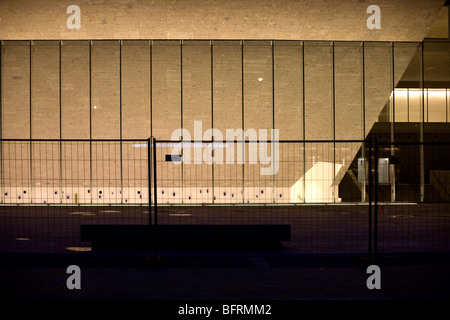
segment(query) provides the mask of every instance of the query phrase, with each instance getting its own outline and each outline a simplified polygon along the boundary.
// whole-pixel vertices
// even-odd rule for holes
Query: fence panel
[[[442,143],[437,144],[429,143],[378,143],[378,177],[379,181],[377,215],[378,253],[382,254],[434,252],[450,252],[450,199],[448,195],[450,188],[450,164],[448,160],[450,155],[450,144]]]
[[[336,254],[342,253],[367,254],[368,244],[368,204],[362,195],[367,185],[366,171],[362,172],[358,181],[358,158],[366,164],[367,147],[363,141],[281,141],[274,142],[248,141],[219,142],[215,141],[185,141],[178,143],[167,141],[157,141],[156,153],[158,220],[160,225],[250,225],[255,226],[288,224],[291,228],[291,240],[282,243],[282,249],[294,253],[313,253]],[[345,199],[340,197],[340,193],[345,194]]]
[[[198,225],[203,226],[244,225],[257,226],[290,225],[290,240],[281,242],[280,252],[315,254],[366,254],[374,248],[376,253],[383,254],[450,251],[450,168],[447,160],[450,155],[450,144],[379,143],[375,145],[362,141],[235,141],[231,142],[207,141],[183,141],[182,145],[172,141],[155,141],[155,148],[148,149],[148,140],[1,140],[1,161],[0,252],[71,252],[75,250],[91,250],[91,243],[80,239],[80,225],[130,225],[145,226],[151,224],[149,209],[149,194],[153,208],[157,197],[158,225]],[[156,171],[149,159],[149,154],[156,159]],[[149,180],[154,179],[154,183],[149,190]],[[369,199],[377,199],[374,207]],[[370,165],[377,170],[369,170]]]
[[[81,241],[79,227],[83,224],[111,224],[134,225],[149,224],[148,202],[148,151],[147,140],[126,141],[110,140],[2,140],[1,179],[0,232],[0,252],[69,253],[75,251],[91,250],[89,242]]]

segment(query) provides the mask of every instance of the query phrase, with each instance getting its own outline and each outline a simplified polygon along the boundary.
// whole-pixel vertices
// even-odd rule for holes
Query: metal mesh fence
[[[371,254],[372,250],[379,254],[449,251],[450,217],[450,179],[448,163],[450,148],[449,144],[373,143],[362,141],[280,141],[276,142],[240,141],[225,142],[211,141],[155,141],[148,147],[149,140],[1,140],[0,252],[66,252],[92,250],[92,242],[82,239],[80,228],[84,225],[147,226],[155,223],[157,217],[159,226],[289,226],[289,239],[283,239],[277,250],[290,253],[311,254]],[[259,240],[273,238],[269,227],[258,234]],[[175,240],[182,244],[181,236]]]
[[[376,242],[379,254],[388,254],[418,252],[442,252],[450,250],[450,199],[448,195],[450,190],[450,164],[448,160],[450,155],[450,143],[384,143],[377,143],[378,155],[378,197],[377,218],[378,238]]]
[[[367,147],[363,141],[285,141],[262,143],[258,141],[236,141],[223,143],[215,141],[184,141],[177,143],[170,141],[156,141],[156,175],[158,214],[159,224],[167,225],[289,225],[291,229],[290,241],[283,242],[282,249],[288,252],[303,253],[324,253],[328,254],[347,253],[365,253],[368,249],[368,203],[366,202],[367,168],[358,171],[358,159],[363,159]],[[340,194],[346,195],[343,199]]]
[[[29,252],[54,253],[91,250],[89,242],[81,241],[80,234],[80,225],[85,224],[147,224],[149,215],[148,206],[149,201],[148,184],[148,153],[147,140],[126,141],[112,140],[87,140],[82,141],[68,140],[2,140],[0,228],[0,251],[5,252]]]

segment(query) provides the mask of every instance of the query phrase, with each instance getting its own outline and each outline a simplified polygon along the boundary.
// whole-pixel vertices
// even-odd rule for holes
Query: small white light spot
[[[79,252],[87,252],[92,251],[92,248],[90,247],[66,247],[65,249],[67,250]]]
[[[259,76],[258,81],[262,82],[260,81],[263,81],[263,79],[264,78],[260,77]]]
[[[94,106],[92,107],[95,109],[98,107]]]
[[[95,213],[89,212],[78,212],[74,211],[76,212],[70,212],[67,214],[74,215],[79,215],[88,216],[95,215]]]
[[[187,213],[169,213],[169,216],[180,217],[187,217],[192,215],[188,213]]]

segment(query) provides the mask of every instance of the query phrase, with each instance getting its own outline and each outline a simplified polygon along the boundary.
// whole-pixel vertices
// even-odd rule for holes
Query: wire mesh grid
[[[222,143],[209,141],[179,143],[171,141],[155,141],[155,148],[148,148],[148,140],[1,140],[0,252],[69,252],[91,250],[89,242],[80,240],[80,225],[152,225],[151,211],[155,210],[155,193],[157,205],[158,223],[164,225],[290,225],[290,241],[283,242],[281,249],[287,252],[314,254],[364,254],[371,250],[373,233],[373,244],[377,253],[386,254],[401,252],[436,252],[449,251],[450,218],[449,173],[448,162],[450,145],[386,143],[371,144],[361,141],[279,141],[275,143],[240,141]],[[152,157],[156,158],[156,176],[153,172]],[[153,210],[149,210],[149,193]],[[376,182],[370,189],[369,181]]]
[[[284,141],[261,143],[257,141],[236,141],[223,143],[215,141],[184,141],[177,143],[170,141],[156,141],[156,176],[158,212],[158,220],[160,224],[187,225],[275,225],[286,224],[291,226],[291,241],[283,242],[283,249],[289,252],[304,253],[366,253],[368,246],[368,202],[362,202],[362,193],[368,181],[357,180],[356,191],[352,194],[347,194],[344,202],[339,196],[340,183],[345,180],[350,180],[350,184],[356,183],[348,177],[348,172],[357,173],[357,160],[367,151],[363,141]]]
[[[384,143],[378,143],[378,176],[377,237],[376,243],[379,254],[388,254],[418,252],[450,252],[450,166],[448,161],[450,154],[450,143]]]
[[[57,140],[53,141],[35,140],[2,140],[0,228],[1,246],[0,252],[9,252],[69,253],[75,251],[91,251],[90,243],[80,240],[80,224],[147,224],[149,215],[148,206],[149,201],[148,184],[148,151],[147,140],[126,141],[106,140]]]

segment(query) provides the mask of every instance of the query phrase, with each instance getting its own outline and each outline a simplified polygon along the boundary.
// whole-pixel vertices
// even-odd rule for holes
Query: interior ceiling
[[[444,0],[379,0],[375,2],[381,9],[381,29],[370,30],[365,22],[372,15],[366,12],[372,1],[358,0],[337,1],[333,0],[113,0],[109,1],[97,0],[80,0],[76,1],[81,11],[81,30],[68,30],[66,22],[70,14],[66,13],[67,7],[75,3],[67,0],[0,0],[0,40],[18,40],[53,39],[57,40],[72,39],[253,39],[383,41],[422,41],[445,2]]]

